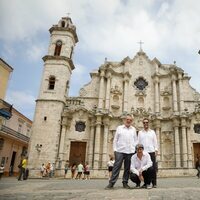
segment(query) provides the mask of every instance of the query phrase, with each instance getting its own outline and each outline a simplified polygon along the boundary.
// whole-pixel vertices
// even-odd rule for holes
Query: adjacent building
[[[1,97],[0,102],[0,164],[3,164],[5,168],[4,171],[5,176],[11,175],[9,176],[17,176],[19,169],[17,167],[21,160],[21,155],[27,155],[28,144],[30,136],[31,131],[32,121],[25,116],[14,108],[14,107],[4,100],[10,75],[13,70],[13,68],[8,65],[4,60],[0,58],[0,93]]]

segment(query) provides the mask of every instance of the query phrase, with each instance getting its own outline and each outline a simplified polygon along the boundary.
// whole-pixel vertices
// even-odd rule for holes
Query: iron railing
[[[30,139],[29,137],[18,132],[6,126],[2,125],[0,131],[3,131],[3,133],[8,135],[13,136],[28,143]]]

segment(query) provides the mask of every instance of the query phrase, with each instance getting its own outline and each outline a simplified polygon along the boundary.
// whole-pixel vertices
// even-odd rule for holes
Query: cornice
[[[53,31],[67,31],[71,33],[74,37],[76,44],[78,41],[78,36],[77,36],[75,28],[74,29],[70,27],[59,27],[56,25],[52,26],[49,30],[49,32],[52,34]]]
[[[63,60],[68,62],[71,69],[71,70],[75,69],[75,67],[73,63],[72,59],[69,58],[64,56],[55,56],[47,55],[42,58],[45,63],[47,60]]]

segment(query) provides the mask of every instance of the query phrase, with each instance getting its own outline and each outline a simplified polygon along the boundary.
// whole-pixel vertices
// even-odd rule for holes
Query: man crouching
[[[149,153],[148,153],[144,151],[144,147],[142,144],[138,144],[137,146],[136,144],[136,154],[133,155],[131,159],[131,164],[130,171],[131,171],[130,175],[130,179],[135,183],[136,183],[136,188],[140,188],[141,181],[144,181],[144,185],[141,187],[144,188],[151,189],[152,187],[150,184],[151,182],[153,170],[152,166],[152,162]]]

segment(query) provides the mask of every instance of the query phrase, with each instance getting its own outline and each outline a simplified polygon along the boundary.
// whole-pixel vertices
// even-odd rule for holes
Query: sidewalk
[[[103,179],[103,180],[96,179],[86,180],[81,180],[59,179],[54,178],[48,179],[29,179],[25,181],[19,181],[15,178],[2,178],[0,181],[0,200],[12,200],[16,199],[23,200],[66,200],[70,199],[99,200],[106,199],[119,200],[123,199],[124,200],[132,199],[131,200],[194,200],[200,200],[200,180],[196,177],[180,177],[178,178],[158,178],[158,188],[148,189],[123,189],[121,179],[118,180],[113,190],[104,190],[105,186],[108,184],[108,180]],[[134,184],[129,180],[129,185],[134,188]]]

